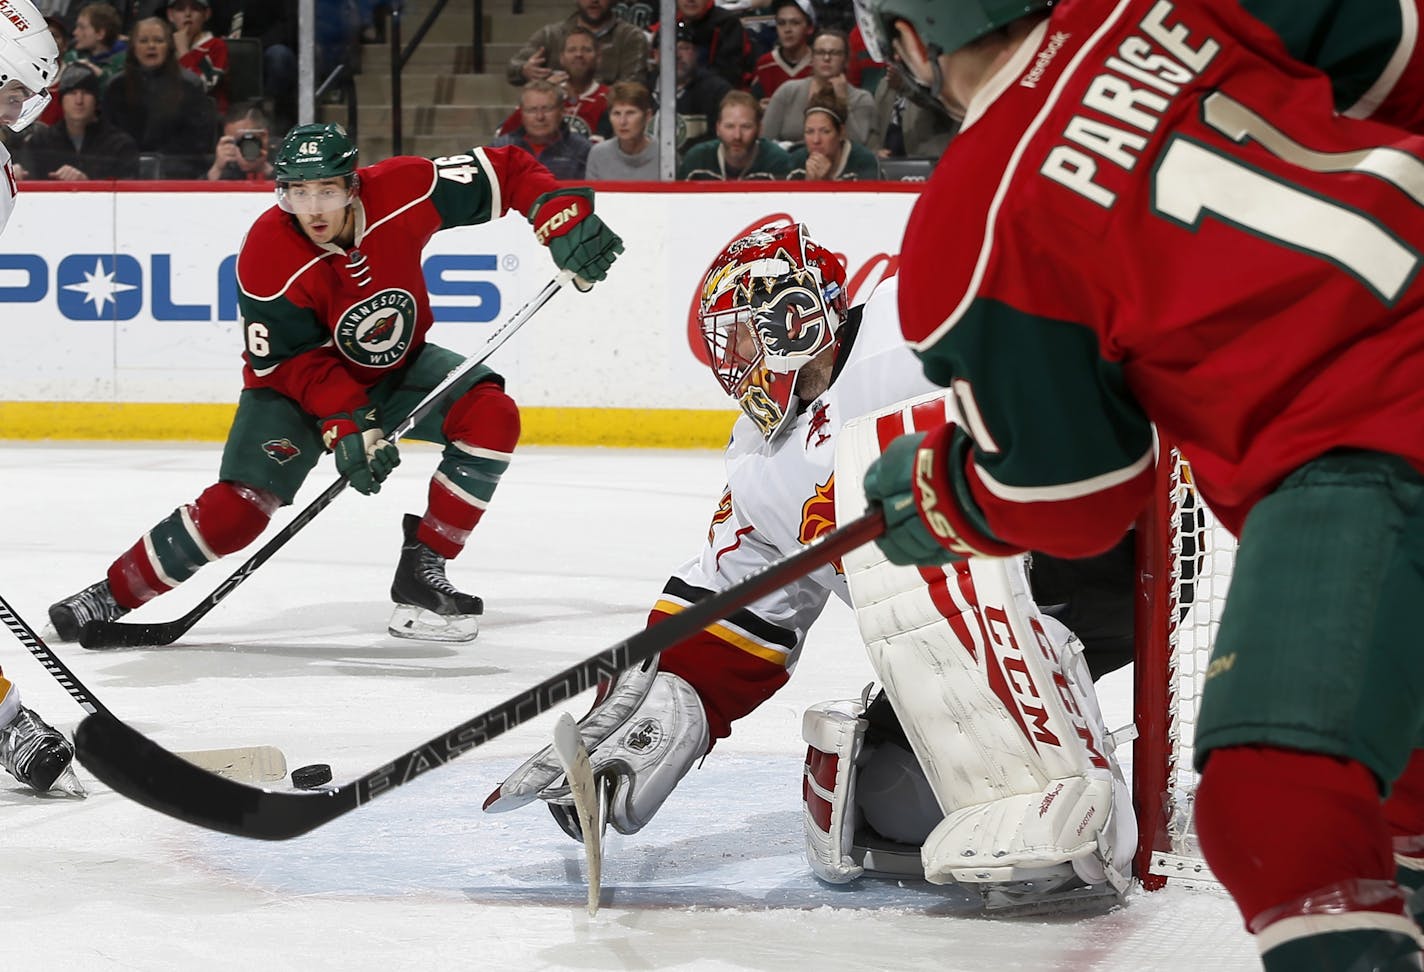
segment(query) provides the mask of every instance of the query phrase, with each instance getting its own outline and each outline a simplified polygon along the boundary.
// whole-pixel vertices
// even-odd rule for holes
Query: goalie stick
[[[634,665],[640,664],[710,625],[884,533],[884,515],[876,507],[860,517],[723,590],[508,699],[359,778],[327,791],[282,792],[241,785],[195,768],[112,716],[90,715],[79,725],[74,746],[83,765],[116,791],[152,809],[205,828],[255,839],[284,840],[309,832],[442,765]]]
[[[82,647],[95,650],[169,645],[187,632],[330,504],[346,488],[347,480],[343,475],[331,485],[204,599],[179,618],[164,622],[90,621],[82,627],[79,638]],[[552,298],[562,285],[574,277],[571,271],[562,271],[532,299],[495,331],[477,356],[467,359],[430,392],[385,439],[393,445],[440,403],[455,384],[488,358]]]
[[[574,718],[565,711],[557,722],[553,734],[553,749],[564,771],[579,821],[585,855],[588,887],[587,910],[590,917],[596,916],[600,903],[603,842],[606,825],[605,789],[595,782],[588,753]]]
[[[190,763],[239,782],[272,782],[286,778],[286,759],[278,748],[270,746],[256,746],[211,750],[189,751],[174,754]],[[88,714],[114,718],[112,712],[89,691],[29,625],[18,615],[4,598],[0,595],[0,620]]]

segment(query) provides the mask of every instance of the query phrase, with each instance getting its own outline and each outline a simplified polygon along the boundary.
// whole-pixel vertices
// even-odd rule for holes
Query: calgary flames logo
[[[817,486],[815,494],[804,503],[802,509],[802,520],[798,535],[799,542],[804,545],[835,529],[834,472],[825,483]],[[832,562],[832,566],[839,575],[845,573],[841,562],[838,558]]]
[[[826,330],[825,308],[817,294],[804,286],[794,285],[779,290],[770,301],[759,306],[754,312],[753,321],[761,342],[769,354],[786,357],[797,356],[808,356],[820,350]]]

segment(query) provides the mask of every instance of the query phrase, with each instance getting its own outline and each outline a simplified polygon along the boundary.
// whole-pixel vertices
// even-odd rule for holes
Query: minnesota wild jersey
[[[269,387],[297,401],[308,414],[323,416],[354,409],[366,401],[368,388],[389,372],[408,363],[423,344],[433,319],[421,264],[423,247],[438,230],[496,219],[510,209],[526,213],[538,195],[558,187],[553,177],[526,152],[512,148],[474,148],[468,153],[433,159],[397,157],[358,170],[359,194],[353,204],[356,222],[354,243],[348,251],[333,244],[317,245],[307,238],[293,217],[275,206],[257,219],[243,242],[238,259],[239,304],[245,341],[244,387]]]
[[[935,382],[953,388],[966,428],[944,433],[950,483],[982,537],[967,539],[978,549],[1037,549],[1068,558],[1094,554],[1116,543],[1146,501],[1154,482],[1154,424],[1191,459],[1196,485],[1226,526],[1237,532],[1251,507],[1300,464],[1337,447],[1396,452],[1424,470],[1424,159],[1424,140],[1391,126],[1337,115],[1330,79],[1289,56],[1278,35],[1232,0],[1127,0],[1109,5],[1068,0],[1054,10],[968,106],[966,120],[912,214],[900,259],[900,315],[904,333]]]

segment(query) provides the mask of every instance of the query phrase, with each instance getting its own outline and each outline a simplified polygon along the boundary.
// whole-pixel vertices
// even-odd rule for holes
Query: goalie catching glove
[[[381,484],[400,462],[398,450],[393,443],[386,441],[384,432],[380,425],[377,408],[368,404],[349,412],[340,412],[322,419],[320,426],[325,447],[334,453],[337,470],[359,492],[368,495],[379,492]]]
[[[691,686],[678,676],[658,671],[655,661],[626,671],[601,691],[592,709],[578,724],[580,736],[589,755],[593,774],[609,795],[608,821],[620,834],[634,834],[648,823],[692,765],[706,753],[710,745],[709,728],[701,700]],[[574,803],[557,756],[550,745],[529,759],[488,796],[484,804],[485,811],[502,812],[522,806],[538,798],[546,802],[559,825],[575,839],[583,840]]]
[[[609,268],[624,248],[622,241],[594,212],[594,191],[587,187],[553,190],[540,196],[532,204],[529,217],[538,241],[547,246],[557,267],[575,273],[578,289],[587,291],[594,282],[605,280]]]

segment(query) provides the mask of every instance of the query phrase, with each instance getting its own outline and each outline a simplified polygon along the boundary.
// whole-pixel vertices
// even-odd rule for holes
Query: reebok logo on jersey
[[[391,288],[379,292],[353,305],[343,312],[333,330],[336,346],[342,355],[357,365],[369,368],[388,368],[400,362],[410,347],[416,327],[417,307],[414,297],[406,290]]]
[[[1033,65],[1025,75],[1019,81],[1020,86],[1031,88],[1036,87],[1066,41],[1072,36],[1069,32],[1057,31],[1049,38],[1045,46],[1037,55]]]

